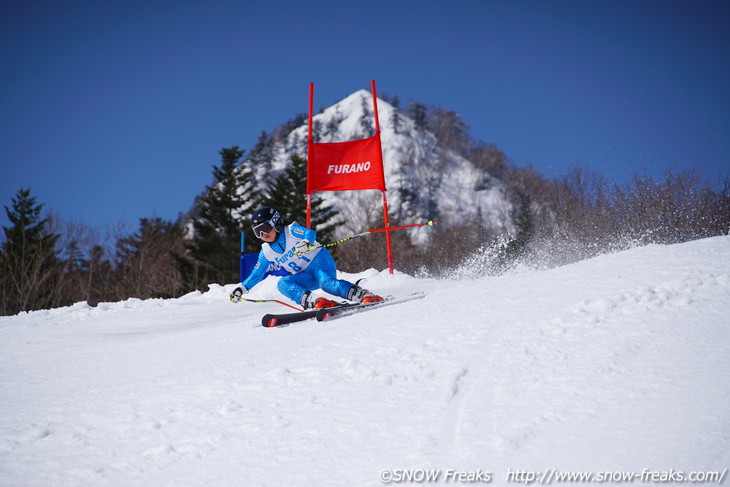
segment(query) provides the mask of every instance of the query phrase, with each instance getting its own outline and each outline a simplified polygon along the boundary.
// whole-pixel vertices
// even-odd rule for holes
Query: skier
[[[323,297],[314,296],[311,291],[319,288],[328,293],[352,301],[363,303],[383,301],[383,298],[346,280],[337,280],[336,275],[336,265],[330,253],[316,242],[316,233],[312,229],[293,223],[285,226],[278,211],[270,207],[263,207],[252,215],[251,223],[256,237],[264,241],[255,266],[251,274],[230,295],[230,299],[235,302],[262,280],[271,263],[277,263],[291,274],[279,279],[278,288],[281,293],[290,299],[301,304],[304,309],[335,307],[338,303]]]

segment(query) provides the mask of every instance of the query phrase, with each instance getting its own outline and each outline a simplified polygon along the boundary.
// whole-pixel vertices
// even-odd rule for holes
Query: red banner
[[[307,179],[307,193],[310,194],[315,191],[331,191],[377,189],[385,191],[385,183],[379,132],[373,137],[359,140],[335,143],[309,143],[310,154]]]

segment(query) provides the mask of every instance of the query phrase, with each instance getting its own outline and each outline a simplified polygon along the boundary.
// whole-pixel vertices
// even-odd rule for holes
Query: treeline
[[[156,218],[141,218],[138,228],[131,232],[122,227],[108,229],[104,235],[84,224],[64,224],[59,216],[42,211],[44,206],[30,190],[21,188],[5,210],[11,226],[3,227],[4,239],[0,248],[0,315],[14,314],[23,311],[52,308],[84,301],[93,306],[101,302],[113,302],[133,297],[142,299],[178,297],[196,290],[205,291],[211,283],[233,283],[239,280],[239,256],[241,252],[241,230],[245,231],[246,252],[258,252],[259,244],[253,235],[249,222],[251,212],[262,205],[279,208],[285,220],[305,222],[305,210],[302,203],[307,181],[300,176],[306,172],[306,160],[294,155],[289,166],[263,192],[254,184],[252,162],[243,160],[244,151],[235,147],[220,149],[221,164],[213,167],[213,181],[197,199],[191,212],[173,221]],[[313,203],[314,221],[325,240],[331,234],[333,211],[315,199]]]
[[[501,274],[519,265],[540,269],[563,265],[605,253],[618,251],[649,244],[669,244],[726,234],[730,231],[730,179],[713,182],[702,178],[697,171],[670,171],[661,179],[639,174],[621,184],[608,181],[599,174],[576,169],[561,178],[547,179],[531,168],[518,168],[507,165],[504,169],[504,181],[514,209],[511,216],[514,231],[508,234],[486,227],[477,219],[450,226],[436,225],[429,228],[430,238],[427,245],[414,245],[406,232],[392,232],[396,268],[409,274],[424,277],[451,278],[476,277]],[[336,256],[342,270],[353,272],[370,267],[382,269],[388,266],[383,233],[336,247]],[[382,217],[375,215],[368,224],[373,227],[383,225]]]
[[[726,234],[730,231],[730,179],[712,181],[704,179],[697,170],[669,171],[661,179],[638,173],[624,183],[609,182],[603,175],[577,168],[561,178],[545,179],[532,168],[506,168],[504,180],[514,206],[512,217],[515,229],[510,235],[494,234],[485,229],[475,229],[466,224],[460,229],[439,229],[434,244],[446,258],[441,263],[433,262],[425,267],[416,265],[410,268],[411,272],[422,271],[438,277],[495,275],[500,274],[518,265],[541,269],[567,264],[602,254],[649,244],[670,244]],[[455,235],[466,235],[466,239],[454,238]],[[484,242],[474,249],[474,241]],[[428,252],[420,256],[427,259]]]
[[[610,183],[597,174],[576,170],[559,179],[545,179],[532,169],[506,167],[504,177],[515,204],[513,217],[515,232],[511,235],[499,234],[475,221],[447,227],[437,225],[429,228],[430,238],[426,245],[414,245],[406,232],[392,232],[396,269],[410,274],[446,278],[473,277],[502,273],[519,264],[542,268],[565,264],[604,253],[652,243],[669,244],[729,233],[730,225],[730,181],[712,184],[694,171],[670,172],[661,180],[638,175],[624,184]],[[62,306],[84,301],[92,305],[131,298],[177,297],[196,290],[205,291],[210,283],[237,283],[241,228],[248,232],[246,252],[256,252],[260,245],[250,232],[247,213],[230,211],[240,205],[240,194],[232,190],[239,182],[242,151],[235,147],[221,150],[223,164],[213,169],[217,179],[196,203],[196,217],[191,224],[189,214],[174,222],[156,218],[143,218],[134,232],[113,228],[103,237],[85,225],[63,224],[57,215],[42,216],[43,207],[27,189],[20,189],[6,211],[12,226],[3,228],[5,239],[1,246],[0,314]],[[306,161],[295,157],[268,194],[246,202],[252,206],[272,205],[281,210],[288,221],[304,221],[302,172]],[[381,270],[388,266],[383,232],[332,248],[340,270],[354,272],[373,267]],[[313,226],[326,242],[332,231],[332,209],[319,206],[313,213],[320,216]],[[362,224],[372,229],[383,225],[382,214],[374,211]]]

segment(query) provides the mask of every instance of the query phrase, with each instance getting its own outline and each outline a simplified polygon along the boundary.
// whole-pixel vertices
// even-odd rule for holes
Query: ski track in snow
[[[440,281],[371,270],[347,278],[368,277],[367,287],[385,294],[402,295],[422,289],[426,298],[326,322],[306,322],[275,329],[260,327],[261,315],[282,310],[276,303],[230,303],[227,298],[233,284],[171,300],[130,300],[91,307],[82,304],[0,318],[0,486],[71,485],[380,486],[379,473],[384,468],[428,468],[492,471],[495,485],[505,485],[507,469],[608,471],[641,469],[720,470],[730,465],[730,318],[730,236],[670,246],[649,246],[545,271],[519,270],[508,275],[471,280]],[[276,279],[269,279],[256,288],[253,298],[275,296]]]

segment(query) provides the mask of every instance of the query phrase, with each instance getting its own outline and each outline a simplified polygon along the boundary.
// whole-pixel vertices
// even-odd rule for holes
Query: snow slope
[[[178,299],[104,303],[92,309],[85,304],[0,318],[0,486],[345,486],[377,486],[383,469],[429,468],[491,473],[492,485],[504,485],[515,471],[580,470],[589,472],[658,470],[721,471],[730,465],[730,236],[670,246],[649,246],[545,271],[524,271],[476,280],[437,281],[372,270],[362,273],[370,289],[396,295],[422,289],[427,298],[324,323],[303,323],[275,330],[258,326],[261,314],[286,309],[277,304],[229,303],[229,285]],[[255,289],[255,297],[276,297],[271,277]]]

